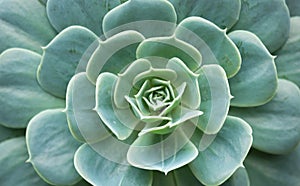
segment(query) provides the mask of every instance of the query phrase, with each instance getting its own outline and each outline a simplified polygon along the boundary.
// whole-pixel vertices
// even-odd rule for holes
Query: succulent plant
[[[141,185],[278,185],[299,185],[300,155],[300,107],[299,73],[300,27],[299,8],[294,0],[214,0],[131,0],[125,1],[109,0],[28,0],[24,2],[17,0],[0,0],[1,43],[0,50],[0,102],[2,106],[0,113],[0,148],[3,152],[0,157],[0,181],[2,185]]]

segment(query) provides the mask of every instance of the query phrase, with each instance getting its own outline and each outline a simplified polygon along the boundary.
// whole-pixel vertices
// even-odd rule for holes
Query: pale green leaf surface
[[[242,64],[238,74],[229,80],[230,88],[233,98],[230,103],[232,106],[236,106],[245,107],[262,105],[269,101],[274,95],[276,91],[277,87],[277,74],[273,56],[270,54],[258,37],[250,32],[246,31],[234,31],[229,34],[229,36],[234,42],[238,47],[242,57]]]
[[[111,161],[103,157],[92,149],[88,144],[83,144],[77,151],[75,155],[75,166],[80,175],[90,183],[94,185],[100,186],[113,185],[125,186],[140,185],[150,186],[152,183],[152,172],[150,171],[139,169],[131,166],[120,164],[116,162]]]
[[[29,156],[28,160],[33,166],[39,175],[47,182],[55,185],[72,185],[78,182],[81,178],[76,171],[73,163],[73,159],[75,152],[80,145],[80,143],[73,138],[69,130],[65,113],[60,109],[53,109],[51,110],[46,110],[40,113],[33,118],[30,122],[27,129],[26,134],[26,139]]]
[[[5,126],[0,125],[0,142],[1,142],[8,139],[16,137],[23,136],[25,135],[25,130],[21,129],[16,129],[4,127]]]
[[[65,111],[67,115],[68,122],[70,131],[74,138],[82,142],[86,142],[90,143],[98,141],[107,137],[110,135],[102,121],[95,110],[94,110],[96,102],[96,89],[95,85],[90,82],[87,78],[86,73],[82,72],[83,73],[79,73],[72,77],[71,81],[69,83],[66,96],[66,107]]]
[[[299,108],[300,102],[300,91],[298,87],[290,81],[284,80],[279,79],[279,85],[278,90],[274,98],[268,103],[262,106],[249,108],[238,108],[232,107],[230,110],[230,114],[242,118],[250,124],[253,130],[253,147],[258,149],[269,153],[280,154],[285,153],[293,149],[297,145],[300,140],[300,112]]]
[[[241,168],[238,168],[235,172],[227,181],[222,184],[222,186],[250,186],[249,176],[248,175],[247,170],[243,167],[239,167]]]
[[[32,117],[36,114],[45,109],[50,108],[64,108],[64,100],[56,98],[49,94],[43,91],[39,85],[36,78],[36,73],[41,57],[40,55],[28,50],[15,48],[7,50],[0,55],[0,103],[1,107],[0,114],[0,123],[7,127],[16,128],[25,128]]]
[[[298,0],[285,0],[290,12],[290,16],[292,17],[293,16],[300,16],[300,4]]]
[[[120,0],[90,0],[86,1],[78,0],[48,0],[47,5],[47,14],[50,21],[54,28],[59,32],[68,27],[74,25],[78,25],[83,26],[91,30],[99,36],[103,35],[102,34],[102,21],[105,14],[110,10],[120,4]]]
[[[241,58],[239,52],[237,48],[227,35],[225,30],[222,30],[213,23],[207,20],[200,17],[190,17],[183,20],[178,26],[175,32],[175,36],[179,39],[184,41],[194,46],[202,54],[202,64],[218,64],[223,67],[228,77],[232,77],[237,73],[240,68],[241,62]]]
[[[200,149],[198,157],[193,161],[189,165],[193,173],[201,183],[208,185],[217,185],[222,183],[230,177],[238,168],[242,166],[244,160],[251,146],[252,142],[252,131],[249,125],[244,121],[236,117],[228,116],[222,128],[217,135],[210,145],[205,149]],[[203,137],[203,133],[197,129],[192,139],[192,141],[196,146],[200,148],[200,144],[206,143]]]
[[[153,0],[149,1],[139,0],[130,0],[108,12],[104,17],[103,22],[103,31],[106,37],[110,37],[115,34],[116,34],[125,30],[135,30],[143,34],[146,38],[156,36],[156,37],[163,36],[169,36],[173,34],[176,25],[176,13],[174,8],[171,3],[166,0]]]
[[[229,109],[231,97],[228,81],[224,69],[218,65],[211,64],[213,65],[205,65],[196,72],[200,74],[198,78],[198,82],[201,94],[201,104],[199,110],[204,113],[198,118],[197,127],[201,129],[204,133],[209,134],[216,134],[222,127],[227,115]]]
[[[251,32],[257,35],[268,49],[271,53],[275,51],[281,47],[285,43],[288,38],[289,34],[290,20],[289,12],[284,0],[242,0],[241,8],[240,17],[236,24],[233,26],[232,30],[246,30]]]
[[[41,63],[38,70],[38,80],[43,89],[48,92],[54,95],[59,97],[64,98],[66,93],[67,85],[71,78],[76,72],[79,64],[84,54],[89,48],[93,43],[97,43],[98,37],[93,33],[89,30],[83,27],[77,26],[71,26],[64,30],[53,39],[43,50],[44,50],[42,58]]]
[[[6,186],[13,186],[11,185],[18,186],[20,185],[25,186],[31,186],[35,185],[42,186],[50,186],[40,178],[35,171],[30,163],[24,162],[28,159],[28,155],[27,151],[24,137],[19,137],[4,141],[0,143],[0,152],[1,150],[0,159],[0,165],[1,163],[0,172],[0,181],[1,185]]]
[[[35,0],[0,0],[0,39],[1,43],[0,48],[0,53],[8,48],[17,47],[28,49],[37,52],[41,53],[42,51],[41,47],[47,44],[56,34],[56,33],[50,24],[47,18],[45,7],[39,1]]]
[[[239,17],[241,6],[241,0],[186,0],[169,0],[174,6],[175,9],[177,14],[177,22],[179,23],[184,19],[187,17],[193,16],[197,16],[202,17],[213,22],[221,28],[231,28],[238,19]]]
[[[300,17],[295,17],[291,18],[291,26],[289,38],[286,43],[280,50],[276,52],[277,58],[275,58],[275,62],[278,72],[278,76],[281,78],[287,79],[294,82],[295,83],[299,86],[300,86],[300,33]]]
[[[279,155],[271,155],[263,153],[259,151],[254,150],[250,152],[245,161],[245,166],[247,170],[250,180],[251,185],[260,186],[264,186],[268,185],[277,186],[287,185],[292,186],[299,186],[300,180],[299,174],[300,170],[300,145],[292,152],[290,154],[278,156]]]

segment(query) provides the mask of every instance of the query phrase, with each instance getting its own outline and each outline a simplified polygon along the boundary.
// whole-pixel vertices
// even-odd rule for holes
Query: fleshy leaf
[[[190,17],[183,20],[178,26],[175,32],[175,36],[179,39],[184,41],[192,45],[199,50],[202,55],[202,60],[203,64],[218,64],[223,67],[228,77],[232,77],[237,73],[240,68],[241,64],[241,57],[237,48],[227,35],[225,30],[221,30],[221,29],[211,22],[207,20],[200,17]]]
[[[246,31],[235,31],[229,34],[229,36],[232,39],[239,49],[242,57],[242,63],[241,68],[237,75],[230,79],[229,80],[230,88],[233,98],[231,101],[231,105],[234,106],[245,107],[262,105],[266,103],[273,97],[276,92],[277,86],[277,74],[273,56],[270,54],[258,37],[250,32]]]
[[[177,18],[178,18],[177,22],[179,23],[184,19],[187,17],[193,16],[197,16],[202,17],[213,22],[221,28],[230,28],[235,24],[239,17],[241,6],[241,0],[213,0],[209,1],[205,0],[169,0],[174,6],[177,13]]]
[[[152,172],[150,171],[138,169],[134,167],[128,165],[120,164],[116,162],[111,161],[103,157],[92,149],[88,144],[83,144],[77,151],[75,155],[75,166],[80,175],[90,183],[94,185],[116,185],[123,186],[142,185],[146,185],[150,186],[152,183]]]
[[[36,79],[36,73],[41,57],[40,55],[28,50],[15,48],[7,50],[0,55],[0,103],[2,108],[0,110],[0,123],[7,127],[16,128],[25,128],[32,117],[36,114],[45,109],[50,108],[64,108],[64,100],[55,97],[43,91],[39,85]]]
[[[174,31],[176,24],[176,13],[174,8],[171,3],[166,0],[153,0],[149,1],[139,0],[130,0],[108,12],[104,17],[103,22],[103,31],[106,37],[110,37],[120,32],[127,30],[135,30],[142,34],[147,38],[151,37],[168,36],[172,35]]]
[[[228,81],[224,69],[218,65],[211,64],[213,65],[205,65],[200,69],[196,72],[199,74],[198,81],[199,86],[201,94],[201,104],[199,110],[203,111],[203,115],[198,118],[197,123],[197,127],[207,134],[216,134],[222,127],[228,113],[231,97]]]
[[[174,35],[170,37],[164,37],[150,38],[145,40],[138,46],[136,54],[137,58],[144,58],[159,57],[164,59],[166,64],[168,60],[174,57],[176,57],[180,59],[185,63],[187,67],[193,71],[194,71],[200,67],[202,57],[198,50],[191,45],[180,40],[178,40]]]
[[[300,91],[298,87],[294,84],[286,80],[279,80],[279,85],[277,93],[273,99],[268,103],[262,106],[249,108],[236,108],[232,107],[230,110],[230,114],[237,116],[242,118],[250,124],[253,130],[253,147],[265,152],[277,154],[282,154],[288,152],[296,146],[300,140],[300,112],[299,108],[300,102]]]
[[[133,61],[136,59],[135,55],[137,46],[140,42],[144,40],[144,37],[140,33],[133,31],[125,31],[114,36],[100,43],[100,44],[92,56],[87,66],[87,73],[89,80],[95,84],[98,76],[102,72],[112,72],[116,74],[121,72],[125,68]]]
[[[77,183],[81,178],[76,171],[73,164],[73,157],[77,148],[81,145],[72,136],[68,128],[67,119],[65,114],[62,110],[58,109],[44,111],[35,116],[30,122],[27,129],[26,134],[27,145],[29,156],[28,160],[33,166],[39,175],[47,182],[56,185],[71,185]]]
[[[25,130],[21,129],[16,129],[4,127],[5,126],[0,125],[0,142],[1,142],[8,139],[21,136],[24,136],[25,132]]]
[[[242,166],[244,160],[250,148],[252,143],[251,128],[246,122],[241,119],[232,116],[228,116],[222,128],[217,135],[211,144],[205,149],[201,149],[197,158],[192,162],[189,165],[193,173],[198,179],[202,183],[206,185],[217,185],[222,183],[230,177],[238,168]],[[203,142],[203,133],[199,130],[197,130],[192,138],[192,142],[197,146]]]
[[[300,5],[298,0],[285,0],[287,5],[289,9],[290,14],[291,18],[293,16],[300,16]]]
[[[241,168],[238,168],[235,172],[227,181],[222,184],[222,186],[250,186],[250,183],[247,171],[244,167],[239,167]]]
[[[284,46],[276,53],[277,57],[275,60],[276,65],[278,72],[278,76],[281,78],[287,79],[294,82],[295,83],[300,87],[300,38],[300,17],[295,17],[291,18],[291,26],[289,38]],[[299,1],[298,4],[300,5]]]
[[[5,186],[15,185],[30,186],[34,185],[43,186],[50,186],[40,178],[35,171],[30,163],[24,162],[28,159],[28,155],[27,151],[24,137],[19,137],[4,141],[4,142],[0,143],[0,149],[2,153],[0,155],[0,162],[1,166],[0,171],[0,181],[1,185],[7,185]]]
[[[120,4],[120,0],[90,0],[86,1],[78,0],[48,0],[47,5],[47,14],[50,21],[54,28],[59,32],[68,27],[74,25],[78,25],[83,26],[91,30],[101,37],[102,34],[102,28],[101,24],[104,16],[108,11]]]
[[[45,6],[36,0],[26,0],[26,2],[18,0],[0,0],[0,39],[1,43],[0,48],[0,53],[6,49],[14,47],[18,47],[28,49],[37,52],[41,53],[42,51],[41,47],[47,44],[56,34],[54,30],[51,26],[47,18],[46,13]]]
[[[285,3],[285,0],[241,0],[241,6],[240,17],[236,24],[233,26],[232,30],[246,30],[251,32],[257,35],[268,49],[271,53],[275,51],[281,47],[286,41],[288,39],[289,33],[290,22],[289,11]]]
[[[95,95],[96,89],[95,85],[90,82],[87,78],[86,73],[82,72],[82,73],[77,74],[73,77],[69,83],[67,91],[66,102],[66,108],[65,113],[66,111],[70,131],[74,138],[82,142],[92,143],[103,139],[109,136],[110,134],[105,127],[103,123],[95,110],[94,110],[96,102],[96,97]]]
[[[245,161],[245,166],[247,170],[250,179],[250,183],[256,186],[264,186],[269,185],[276,186],[289,185],[294,186],[299,185],[300,181],[299,173],[300,171],[300,144],[293,152],[290,153],[290,154],[278,156],[279,155],[272,155],[263,153],[259,151],[254,150],[250,152]]]

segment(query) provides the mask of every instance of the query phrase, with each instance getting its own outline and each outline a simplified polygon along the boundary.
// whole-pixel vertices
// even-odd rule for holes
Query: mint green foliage
[[[224,185],[235,186],[264,185],[296,185],[300,183],[299,168],[300,115],[299,108],[300,103],[299,58],[300,19],[289,15],[297,15],[299,9],[295,0],[248,0],[55,0],[0,0],[0,53],[0,151],[0,185],[86,185],[159,186],[163,185],[178,186]]]

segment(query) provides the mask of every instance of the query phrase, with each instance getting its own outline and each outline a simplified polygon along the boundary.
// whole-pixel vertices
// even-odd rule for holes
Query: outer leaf
[[[250,183],[247,171],[246,170],[244,167],[239,167],[241,168],[238,168],[234,174],[223,184],[221,185],[224,186],[250,186]]]
[[[198,82],[201,94],[201,104],[199,110],[203,111],[203,115],[198,118],[197,127],[207,134],[216,134],[222,127],[228,113],[231,97],[229,86],[225,71],[218,65],[205,65],[196,72],[200,74],[198,78]]]
[[[104,16],[107,12],[116,6],[120,4],[120,1],[116,0],[90,0],[86,1],[78,0],[48,0],[47,5],[47,14],[50,21],[54,28],[59,32],[68,27],[72,25],[78,25],[83,26],[91,30],[101,37],[102,34],[102,28],[101,24]]]
[[[203,0],[169,0],[174,6],[177,13],[178,21],[176,22],[180,23],[184,18],[192,16],[197,16],[202,17],[213,22],[217,25],[222,28],[231,28],[238,19],[239,17],[241,6],[241,1],[239,0],[215,0],[211,1]]]
[[[276,96],[268,103],[264,105],[259,107],[247,108],[232,108],[229,113],[242,118],[250,124],[253,130],[253,139],[254,137],[253,146],[256,148],[265,152],[277,154],[285,153],[293,149],[298,143],[300,139],[300,112],[299,108],[300,102],[300,92],[298,87],[293,83],[286,80],[279,80],[279,87]]]
[[[37,82],[36,77],[36,71],[40,61],[41,56],[33,52],[24,49],[20,49],[14,48],[15,49],[10,49],[4,52],[0,55],[0,103],[2,107],[0,111],[0,123],[7,127],[16,128],[24,128],[27,126],[28,122],[34,115],[43,110],[49,108],[57,108],[64,107],[64,101],[50,95],[43,91]]]
[[[43,181],[36,173],[30,164],[25,162],[28,158],[28,156],[24,137],[14,138],[0,143],[0,149],[2,153],[0,155],[0,162],[1,166],[0,171],[0,181],[1,185],[15,185],[30,186],[34,185],[43,186],[49,185]]]
[[[41,46],[45,45],[55,36],[55,32],[51,26],[47,18],[45,8],[39,1],[35,0],[0,0],[0,39],[1,43],[0,48],[0,53],[6,49],[14,47],[19,47],[35,51],[41,53]]]
[[[206,185],[217,185],[222,183],[230,177],[242,164],[251,146],[252,142],[252,137],[251,135],[252,131],[249,125],[244,121],[236,117],[228,116],[222,128],[212,143],[212,144],[202,151],[200,151],[198,157],[192,162],[189,165],[193,173],[197,178],[200,182]],[[203,135],[198,129],[192,139],[192,140],[195,145],[201,144],[202,136]]]
[[[284,46],[276,53],[277,57],[275,60],[277,69],[278,71],[278,76],[281,78],[287,79],[296,83],[299,87],[300,85],[300,36],[299,31],[300,33],[300,17],[294,17],[292,18],[291,19],[291,26],[289,38]]]
[[[33,118],[30,122],[28,126],[26,134],[27,146],[29,154],[29,161],[34,167],[38,174],[47,182],[51,184],[62,185],[70,185],[74,184],[80,180],[81,178],[76,171],[73,164],[73,157],[77,148],[81,145],[71,135],[68,128],[67,121],[65,114],[61,110],[57,109],[55,110],[47,110],[40,113]]]
[[[71,78],[76,72],[78,66],[85,52],[89,50],[89,48],[93,43],[97,43],[97,36],[86,28],[77,26],[73,26],[64,30],[51,41],[44,49],[42,58],[41,63],[38,70],[38,80],[43,89],[58,97],[65,98],[66,91],[67,85]]]
[[[274,59],[257,36],[247,31],[235,31],[229,34],[229,36],[232,39],[239,49],[242,57],[242,65],[240,70],[237,75],[230,79],[229,80],[230,87],[233,98],[230,105],[243,107],[256,106],[264,104],[270,100],[274,95],[276,91],[277,87],[277,74]]]
[[[266,46],[271,53],[275,51],[281,47],[286,41],[289,35],[289,29],[290,25],[289,16],[289,12],[284,0],[242,0],[241,3],[242,3],[240,17],[237,23],[233,26],[232,30],[247,30],[257,35],[262,41]]]
[[[0,126],[0,142],[1,142],[8,139],[21,136],[24,136],[25,132],[25,130],[21,129],[14,129],[5,127],[1,125]]]
[[[176,18],[176,13],[174,8],[171,3],[166,0],[153,0],[149,1],[139,0],[130,0],[115,8],[106,14],[103,20],[103,31],[106,37],[110,37],[120,32],[127,30],[135,30],[144,35],[146,38],[156,36],[168,36],[172,35],[175,28]]]
[[[267,154],[257,151],[253,150],[247,157],[245,161],[245,165],[250,179],[251,184],[258,186],[263,186],[268,185],[277,186],[288,185],[295,186],[299,185],[300,181],[299,173],[300,171],[300,147],[299,145],[294,151],[287,155],[280,155],[282,156],[275,155],[271,155]]]
[[[296,0],[286,0],[286,3],[288,7],[290,12],[290,16],[300,16],[300,5],[298,1]]]
[[[232,41],[228,37],[225,30],[222,30],[214,24],[205,19],[198,17],[190,17],[183,20],[178,26],[175,32],[175,36],[180,39],[192,45],[199,50],[200,54],[206,54],[202,56],[203,64],[217,64],[221,65],[224,69],[228,77],[234,76],[238,71],[240,67],[241,63],[241,58],[238,50]]]
[[[131,166],[119,164],[115,162],[110,161],[94,151],[89,145],[85,144],[78,149],[75,155],[75,165],[76,169],[82,177],[92,184],[100,186],[109,185],[117,185],[124,186],[141,185],[150,186],[152,182],[152,172],[135,168]]]

